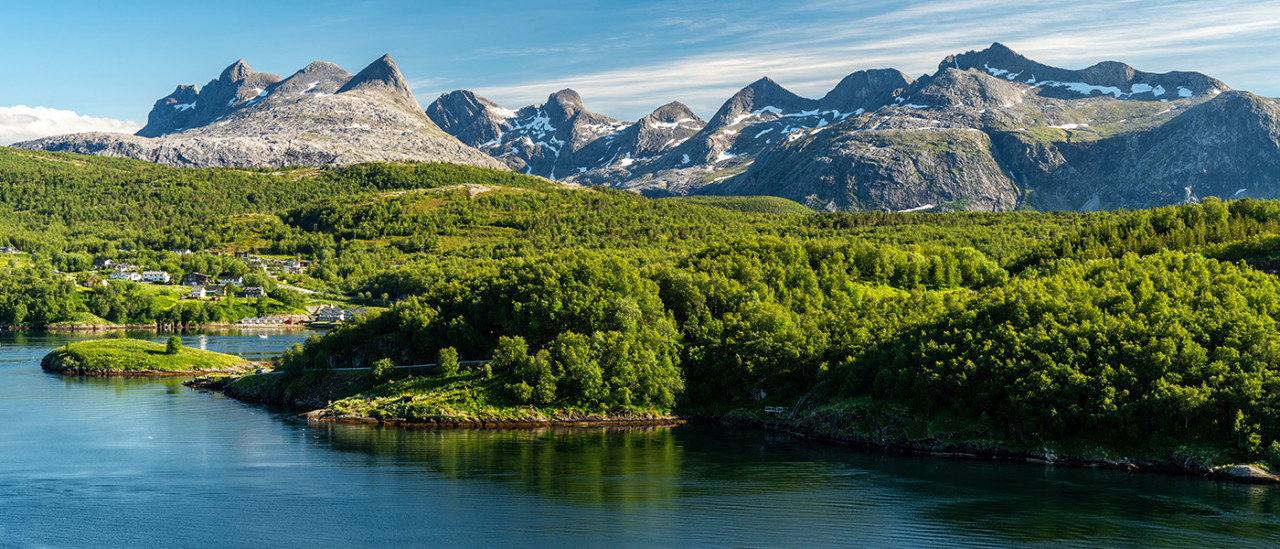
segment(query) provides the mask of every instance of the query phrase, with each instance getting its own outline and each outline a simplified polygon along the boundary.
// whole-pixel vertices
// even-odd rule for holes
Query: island
[[[168,345],[133,339],[100,339],[69,343],[47,354],[41,361],[41,368],[47,371],[71,375],[146,376],[189,375],[216,372],[236,372],[253,368],[252,364],[237,356],[183,347],[174,337]]]

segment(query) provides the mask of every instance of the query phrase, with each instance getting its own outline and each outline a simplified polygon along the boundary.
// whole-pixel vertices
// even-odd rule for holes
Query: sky
[[[0,144],[74,131],[134,131],[144,123],[153,103],[181,84],[203,85],[241,57],[255,70],[288,76],[314,60],[331,61],[354,73],[386,52],[392,55],[422,105],[448,91],[467,88],[510,108],[544,102],[548,95],[567,86],[580,92],[588,109],[623,120],[635,120],[671,100],[681,100],[706,119],[736,90],[764,75],[807,97],[820,97],[846,75],[858,70],[893,67],[914,77],[934,71],[943,57],[1000,42],[1041,63],[1076,69],[1104,60],[1120,60],[1147,72],[1200,71],[1240,89],[1275,98],[1280,91],[1280,0],[1073,0],[769,1],[635,0],[624,2],[558,0],[554,2],[353,0],[173,2],[6,2],[0,33]]]

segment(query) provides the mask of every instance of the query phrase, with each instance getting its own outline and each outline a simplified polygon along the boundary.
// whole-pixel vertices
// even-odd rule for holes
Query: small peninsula
[[[147,376],[188,375],[215,372],[230,372],[243,370],[252,367],[250,363],[237,356],[178,346],[168,346],[143,340],[118,338],[91,340],[67,344],[49,353],[42,359],[41,366],[45,371],[76,375],[130,375]]]

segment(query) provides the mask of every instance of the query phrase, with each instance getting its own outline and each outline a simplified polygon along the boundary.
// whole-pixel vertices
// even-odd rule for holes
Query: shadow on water
[[[960,534],[961,545],[984,546],[998,545],[1067,546],[1268,547],[1280,542],[1280,491],[1275,487],[1223,483],[1191,477],[892,455],[808,442],[778,433],[697,425],[616,429],[456,430],[407,429],[345,424],[310,424],[329,449],[362,456],[369,466],[390,458],[414,463],[431,474],[457,480],[482,480],[500,483],[528,496],[587,506],[636,502],[674,508],[691,499],[720,498],[727,505],[788,506],[791,511],[774,511],[779,517],[799,510],[815,529],[869,528],[890,509],[902,531],[919,535],[932,529],[948,532],[936,542]]]
[[[325,433],[328,446],[335,450],[366,456],[366,465],[374,465],[387,458],[413,462],[438,477],[453,480],[488,480],[510,485],[528,494],[585,504],[633,501],[656,501],[677,498],[681,489],[677,480],[684,466],[683,452],[673,431],[667,427],[595,428],[591,429],[557,428],[511,430],[427,429],[404,429],[342,424],[314,423],[309,428]]]

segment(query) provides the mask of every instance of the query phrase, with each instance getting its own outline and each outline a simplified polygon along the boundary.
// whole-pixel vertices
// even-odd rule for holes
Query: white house
[[[142,280],[142,275],[133,271],[120,271],[109,274],[109,278],[115,280],[124,280],[138,282]]]
[[[145,271],[140,274],[143,280],[150,283],[161,284],[168,284],[171,279],[170,275],[166,272],[162,271]]]

